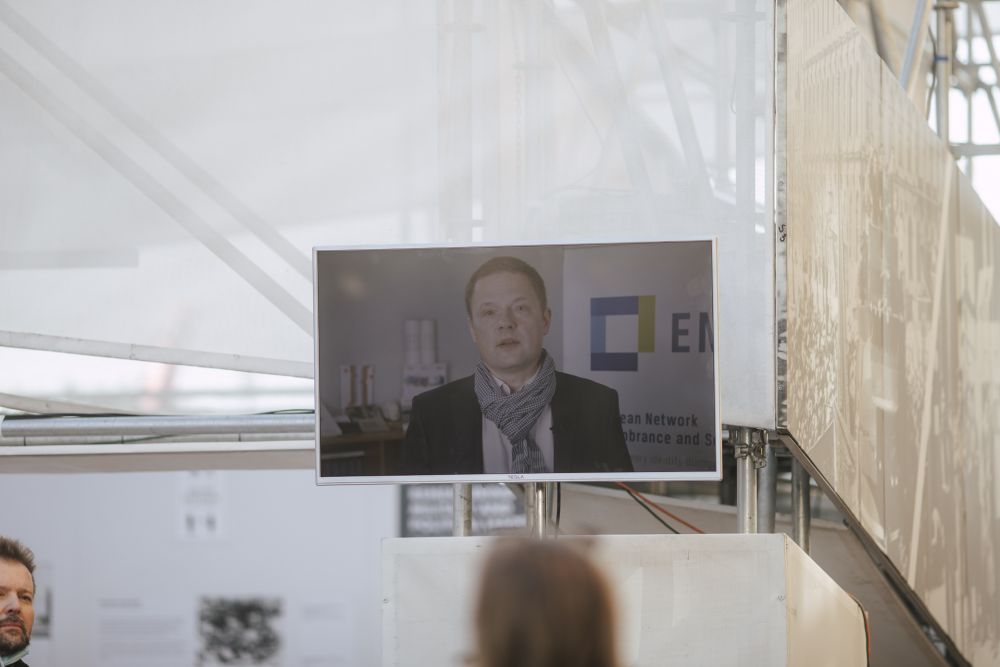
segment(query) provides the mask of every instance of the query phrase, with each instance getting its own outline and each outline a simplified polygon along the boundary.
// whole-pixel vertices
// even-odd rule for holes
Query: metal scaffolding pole
[[[733,436],[734,455],[737,463],[737,533],[758,533],[757,510],[757,480],[752,429],[741,427],[730,429]]]
[[[971,145],[973,141],[974,111],[974,106],[973,102],[975,90],[974,86],[965,89],[966,113],[966,142]],[[966,6],[965,13],[965,26],[966,56],[967,64],[973,62],[971,50],[973,31],[973,13],[970,7]],[[965,172],[971,183],[974,177],[974,161],[972,156],[967,156]],[[978,72],[975,72],[975,82],[979,82]]]
[[[937,83],[935,92],[937,129],[939,136],[950,146],[949,96],[951,87],[952,61],[953,57],[952,34],[952,10],[958,6],[956,2],[939,2],[935,7],[937,14],[937,49],[934,62]]]
[[[810,547],[811,502],[810,493],[810,476],[798,460],[793,460],[792,475],[792,502],[793,540],[808,554]]]
[[[454,505],[453,524],[453,536],[470,536],[472,533],[472,484],[453,484],[453,501]]]
[[[531,536],[540,539],[546,537],[548,519],[547,484],[543,482],[525,484],[525,510],[528,530]]]
[[[113,438],[125,436],[188,436],[192,435],[306,433],[312,432],[315,427],[314,415],[310,413],[295,414],[184,416],[101,416],[79,417],[0,417],[0,436],[7,438],[31,438],[95,436]]]
[[[557,502],[553,499],[557,499],[557,483],[551,482],[545,483],[546,511],[546,533],[554,537],[558,536],[558,529],[556,512],[557,510]]]
[[[892,62],[892,54],[887,44],[885,26],[886,22],[882,5],[880,0],[867,0],[873,37],[877,53],[890,69],[895,72],[895,68]]]
[[[758,528],[760,532],[773,533],[775,529],[775,511],[777,488],[777,478],[778,474],[776,448],[773,443],[767,442],[764,451],[765,464],[758,472],[758,493],[757,500]]]
[[[918,0],[914,13],[913,22],[909,35],[900,75],[901,84],[911,98],[914,96],[918,79],[915,72],[919,70],[920,55],[923,51],[931,7],[930,0]]]
[[[75,446],[98,445],[160,445],[168,443],[224,443],[285,442],[290,441],[311,442],[314,438],[313,432],[300,432],[296,433],[238,433],[171,436],[158,435],[144,436],[63,436],[35,437],[10,437],[0,436],[0,447]],[[310,446],[304,443],[304,447]]]

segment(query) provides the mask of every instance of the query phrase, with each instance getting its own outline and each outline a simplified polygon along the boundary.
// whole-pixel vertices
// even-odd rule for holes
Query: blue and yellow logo
[[[637,371],[639,353],[655,352],[655,295],[642,296],[603,297],[591,299],[591,371]],[[634,351],[627,350],[607,351],[607,317],[634,316],[638,319],[636,347]]]

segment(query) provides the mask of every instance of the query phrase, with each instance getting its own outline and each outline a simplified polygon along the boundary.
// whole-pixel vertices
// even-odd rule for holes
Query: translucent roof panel
[[[5,151],[0,159],[0,224],[5,241],[0,256],[0,273],[6,304],[1,321],[3,330],[301,361],[312,360],[309,249],[316,242],[337,242],[340,227],[372,228],[371,240],[386,238],[378,220],[409,205],[392,198],[404,169],[398,158],[405,138],[420,136],[413,126],[434,125],[434,22],[421,29],[401,4],[387,5],[384,12],[366,3],[200,3],[104,2],[69,8],[62,2],[23,2],[0,8],[0,68],[0,130]]]
[[[774,325],[771,142],[772,3],[762,0],[702,2],[546,2],[506,3],[422,0],[154,2],[150,0],[107,0],[68,4],[62,0],[12,0],[0,4],[0,161],[0,344],[48,349],[306,377],[312,360],[310,248],[317,246],[659,240],[719,237],[723,414],[728,422],[767,426],[774,421]]]

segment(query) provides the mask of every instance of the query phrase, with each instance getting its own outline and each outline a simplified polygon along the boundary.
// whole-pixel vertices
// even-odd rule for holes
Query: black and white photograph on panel
[[[561,245],[314,249],[317,445],[317,477],[320,484],[367,482],[714,480],[721,478],[716,241],[708,240]]]
[[[33,603],[35,615],[33,628],[31,634],[33,639],[51,638],[53,634],[53,609],[54,591],[53,580],[54,570],[50,562],[40,561],[36,566],[33,576],[35,584],[35,595]]]
[[[199,646],[196,663],[200,667],[216,667],[226,665],[260,665],[275,666],[280,665],[283,644],[281,630],[283,603],[278,597],[202,597],[199,602],[198,623],[198,636]]]

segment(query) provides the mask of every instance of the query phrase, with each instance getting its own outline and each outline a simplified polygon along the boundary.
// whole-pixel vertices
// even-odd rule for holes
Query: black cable
[[[52,413],[30,414],[10,414],[4,415],[12,421],[19,420],[35,420],[53,418],[103,417],[157,417],[190,416],[190,415],[152,414],[141,414],[122,411],[124,412],[92,413]],[[298,408],[290,408],[252,413],[248,413],[244,416],[257,416],[291,414],[314,414],[314,409]],[[197,415],[201,416],[218,416],[216,415]]]
[[[125,412],[117,413],[54,413],[32,414],[9,414],[4,416],[12,421],[21,420],[34,420],[52,418],[100,417],[121,417],[144,416]]]
[[[632,491],[626,488],[625,490],[633,500],[637,503],[644,509],[657,521],[669,530],[674,534],[680,534],[677,530],[659,516],[636,496]]]
[[[555,533],[558,538],[560,525],[561,513],[561,483],[556,481],[556,505],[555,528]]]

